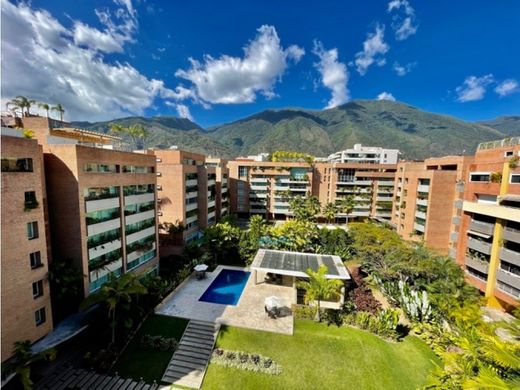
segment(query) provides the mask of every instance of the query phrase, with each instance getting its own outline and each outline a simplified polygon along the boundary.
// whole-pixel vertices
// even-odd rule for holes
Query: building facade
[[[2,128],[1,169],[2,194],[1,211],[1,330],[1,357],[2,363],[11,356],[14,342],[28,340],[33,342],[41,338],[51,331],[53,327],[48,275],[49,251],[46,212],[46,192],[44,174],[43,154],[41,146],[34,140],[23,138],[21,131]]]
[[[460,265],[465,268],[468,281],[480,289],[488,300],[488,305],[501,308],[507,308],[511,305],[517,305],[520,298],[520,168],[518,163],[520,152],[520,137],[493,142],[481,143],[465,177],[465,185],[459,233],[457,238],[455,258]]]
[[[458,228],[461,212],[462,199],[464,190],[463,181],[470,163],[474,159],[471,157],[457,156],[438,157],[419,162],[401,162],[397,164],[396,183],[392,215],[392,221],[399,235],[407,240],[422,241],[429,247],[442,254],[447,254],[454,248],[453,244],[458,234]]]
[[[399,150],[395,149],[386,149],[379,147],[371,147],[363,146],[360,144],[355,144],[353,148],[340,151],[332,154],[327,158],[328,162],[345,163],[354,163],[377,164],[395,164],[398,162],[399,154]]]

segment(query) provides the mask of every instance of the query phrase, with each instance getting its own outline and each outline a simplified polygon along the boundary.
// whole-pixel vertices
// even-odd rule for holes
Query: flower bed
[[[270,358],[257,354],[251,354],[246,352],[227,350],[218,348],[213,351],[210,362],[218,365],[267,374],[272,375],[279,375],[282,371],[280,366]]]

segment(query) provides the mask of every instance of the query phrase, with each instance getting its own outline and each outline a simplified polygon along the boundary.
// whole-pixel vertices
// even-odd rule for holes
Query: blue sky
[[[416,1],[412,0],[299,2],[187,1],[179,2],[146,0],[80,1],[34,0],[29,3],[2,0],[2,101],[21,94],[38,100],[61,103],[66,108],[66,118],[72,120],[99,120],[131,115],[170,115],[191,117],[203,127],[236,120],[268,108],[299,107],[314,109],[330,108],[355,99],[395,99],[429,111],[451,115],[468,120],[476,120],[520,113],[520,2],[513,0],[493,1]]]

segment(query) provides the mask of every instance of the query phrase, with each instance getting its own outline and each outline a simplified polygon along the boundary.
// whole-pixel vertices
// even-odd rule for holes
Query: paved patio
[[[233,326],[252,329],[292,335],[293,331],[293,318],[290,309],[296,298],[293,287],[263,283],[255,285],[253,272],[249,278],[237,306],[210,303],[198,301],[200,297],[222,269],[248,270],[241,268],[226,266],[218,266],[215,271],[207,274],[207,278],[203,280],[197,280],[193,276],[180,286],[157,307],[155,311],[159,314],[217,323]],[[276,319],[269,318],[264,310],[264,298],[275,295],[281,299],[284,305],[283,316]]]

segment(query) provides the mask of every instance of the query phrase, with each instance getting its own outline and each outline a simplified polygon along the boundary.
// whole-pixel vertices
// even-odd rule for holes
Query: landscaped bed
[[[424,385],[427,375],[438,360],[429,347],[417,338],[409,336],[400,342],[387,342],[367,332],[347,327],[339,327],[302,320],[295,320],[295,331],[293,336],[288,336],[258,331],[227,327],[222,327],[217,342],[219,348],[262,354],[275,360],[282,368],[282,374],[273,376],[210,364],[203,385],[203,389],[241,388],[246,389],[285,388],[312,389],[318,388],[389,389],[414,389]]]
[[[154,379],[158,384],[173,354],[173,351],[148,348],[143,347],[141,340],[144,335],[158,336],[162,336],[166,338],[173,338],[179,341],[188,323],[188,320],[177,318],[157,315],[153,315],[146,320],[125,351],[114,367],[113,371],[118,373],[121,377],[132,378],[138,380],[141,378],[148,383],[153,383]]]

